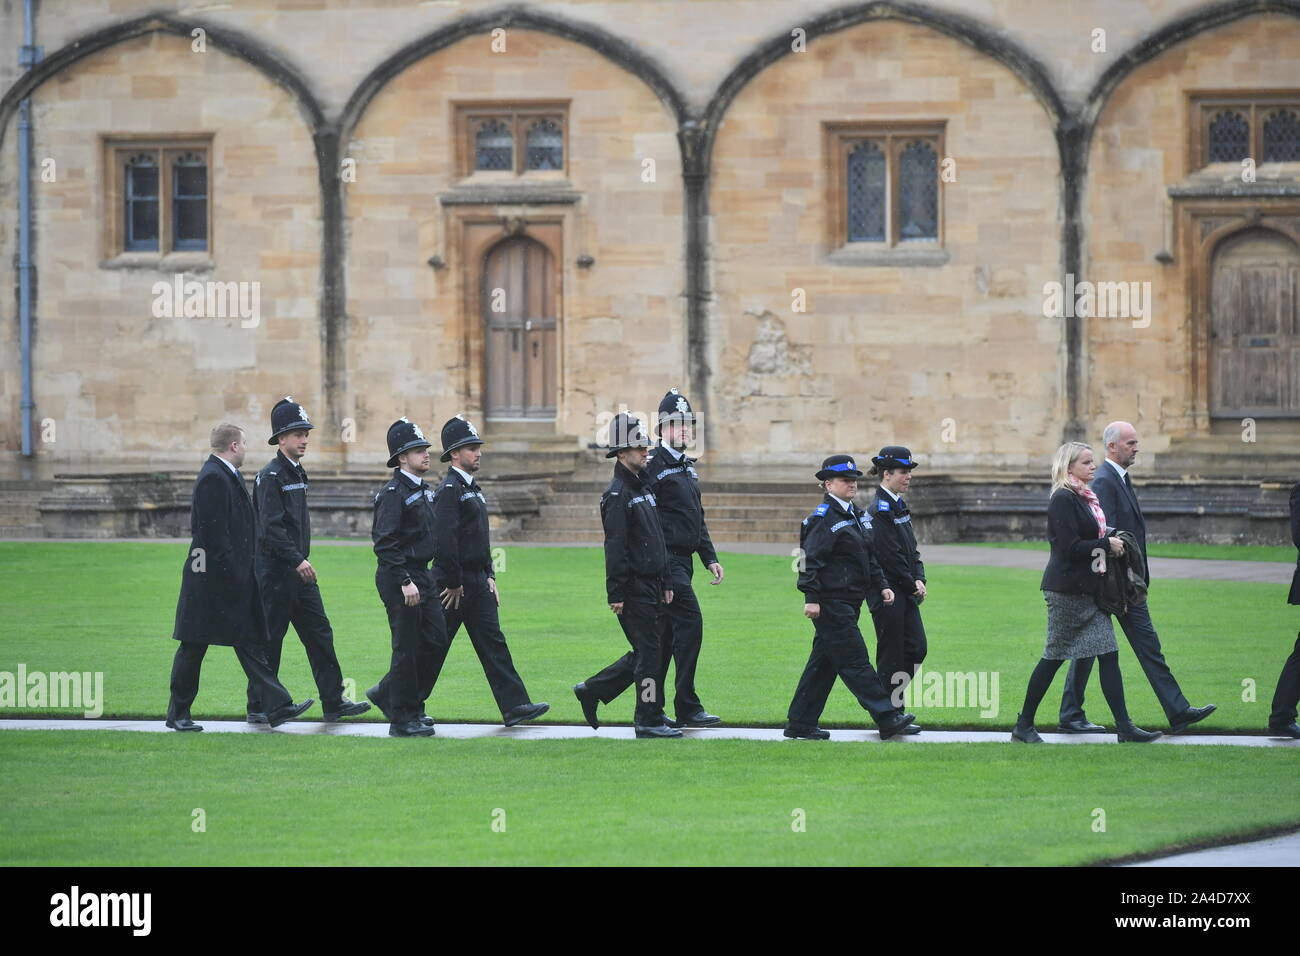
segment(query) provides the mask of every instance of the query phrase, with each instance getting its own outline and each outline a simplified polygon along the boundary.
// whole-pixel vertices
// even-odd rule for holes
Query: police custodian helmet
[[[909,449],[902,446],[886,446],[881,448],[880,453],[872,458],[872,475],[885,470],[914,469],[918,464],[912,457]]]
[[[610,442],[606,458],[615,458],[618,451],[636,447],[644,447],[649,448],[652,444],[648,438],[639,420],[625,413],[619,412],[610,424],[609,433]]]
[[[660,427],[669,422],[677,421],[695,423],[695,414],[688,400],[680,394],[677,388],[673,387],[665,395],[658,407],[658,422]]]
[[[310,421],[302,405],[296,404],[290,396],[286,396],[275,404],[271,413],[271,423],[272,433],[268,441],[268,445],[277,445],[279,435],[295,430],[310,430],[314,427]]]
[[[443,450],[440,460],[445,463],[451,461],[451,452],[467,445],[479,445],[484,443],[470,422],[464,418],[462,413],[445,423],[441,431],[441,439]]]
[[[818,480],[823,481],[833,478],[862,478],[864,473],[858,470],[852,456],[842,454],[829,456],[823,461],[821,469],[814,475]]]
[[[390,456],[387,463],[387,467],[396,467],[398,463],[398,456],[407,451],[419,448],[430,447],[432,443],[427,440],[418,426],[403,417],[391,424],[387,434],[387,443]]]

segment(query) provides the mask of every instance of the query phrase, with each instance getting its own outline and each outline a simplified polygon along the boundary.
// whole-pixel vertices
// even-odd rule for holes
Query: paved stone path
[[[1126,865],[1133,867],[1291,867],[1300,866],[1300,833],[1262,840],[1182,853],[1170,856]]]
[[[436,736],[453,739],[502,738],[526,740],[549,739],[592,739],[635,740],[631,726],[609,726],[594,730],[584,725],[533,724],[506,728],[497,724],[461,724],[438,724]],[[274,728],[228,720],[198,719],[207,733],[287,733],[305,735],[372,737],[387,737],[388,724],[377,720],[331,723],[299,719]],[[0,730],[107,730],[172,733],[161,720],[68,719],[0,719]],[[1153,745],[1217,745],[1247,747],[1291,747],[1300,751],[1300,741],[1265,736],[1187,734],[1161,737]],[[1010,743],[1009,732],[928,730],[916,735],[892,738],[888,743]],[[787,741],[779,728],[719,727],[683,730],[686,737],[777,741],[790,744],[815,745],[815,741]],[[1042,733],[1045,742],[1074,745],[1118,743],[1114,734],[1076,734]],[[830,742],[850,742],[883,743],[875,730],[833,729]]]

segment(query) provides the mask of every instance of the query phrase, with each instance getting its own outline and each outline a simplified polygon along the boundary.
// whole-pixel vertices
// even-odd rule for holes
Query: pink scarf
[[[1067,479],[1068,485],[1072,491],[1084,499],[1098,524],[1098,538],[1102,537],[1105,533],[1106,525],[1106,518],[1095,493],[1090,487],[1071,474]]]

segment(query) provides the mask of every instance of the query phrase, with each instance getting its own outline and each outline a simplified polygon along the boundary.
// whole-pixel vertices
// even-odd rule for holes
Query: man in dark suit
[[[192,540],[183,570],[173,637],[180,642],[173,660],[166,726],[179,731],[202,731],[191,717],[191,707],[198,691],[201,664],[209,645],[232,646],[249,680],[266,708],[267,722],[274,727],[306,711],[314,701],[310,698],[298,705],[279,682],[266,657],[267,627],[254,569],[255,529],[253,507],[239,469],[245,457],[244,431],[237,426],[223,423],[211,431],[211,454],[199,473],[193,493],[191,517]]]
[[[1274,694],[1269,722],[1269,733],[1300,739],[1300,727],[1297,723],[1297,706],[1300,701],[1300,635],[1298,635],[1294,649],[1285,663]],[[1300,550],[1300,481],[1291,489],[1289,501],[1291,532],[1293,543]],[[1298,552],[1297,562],[1287,602],[1292,605],[1300,605],[1300,552]]]
[[[1146,556],[1147,549],[1145,520],[1128,472],[1138,453],[1139,438],[1133,426],[1126,422],[1112,422],[1102,433],[1107,457],[1098,468],[1090,486],[1096,495],[1109,525],[1115,529],[1132,533]],[[1214,712],[1216,706],[1191,707],[1165,661],[1158,636],[1151,620],[1147,604],[1133,604],[1118,620],[1169,721],[1171,734],[1179,733]],[[1072,661],[1067,677],[1060,710],[1060,731],[1079,733],[1102,733],[1105,729],[1087,720],[1083,709],[1084,693],[1092,665],[1092,658]],[[1143,574],[1150,586],[1149,568]]]

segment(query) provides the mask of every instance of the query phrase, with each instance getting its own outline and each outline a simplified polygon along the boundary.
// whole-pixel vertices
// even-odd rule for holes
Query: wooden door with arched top
[[[485,342],[485,413],[490,418],[553,419],[556,414],[556,283],[554,256],[545,245],[527,236],[517,236],[499,242],[487,252],[483,271],[482,306]]]
[[[1284,235],[1271,229],[1253,228],[1225,238],[1214,251],[1211,276],[1210,355],[1210,413],[1215,416],[1300,417],[1300,319],[1298,315],[1297,290],[1300,285],[1300,246]]]

